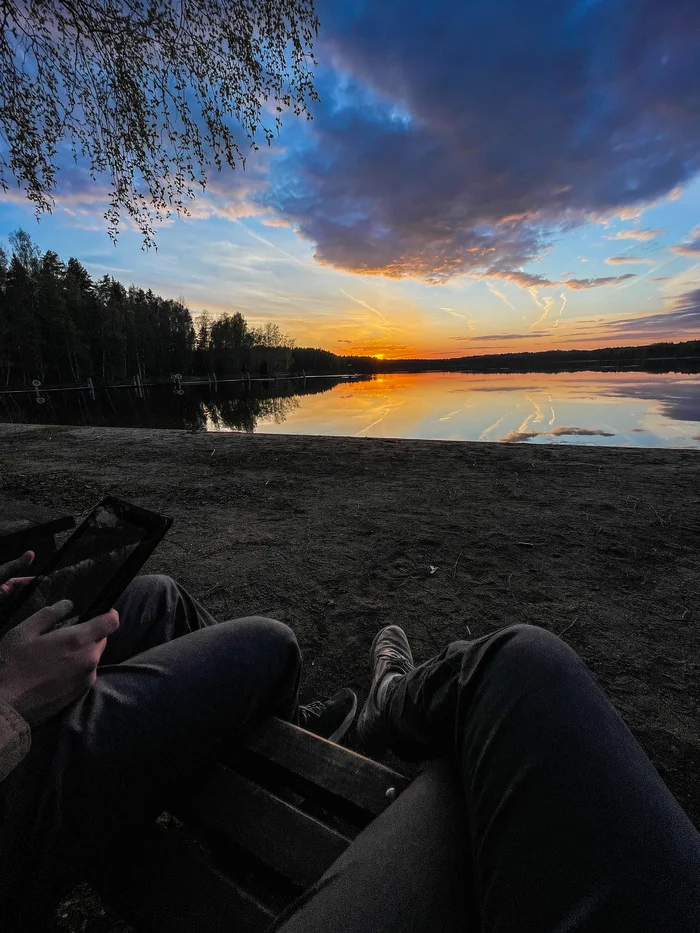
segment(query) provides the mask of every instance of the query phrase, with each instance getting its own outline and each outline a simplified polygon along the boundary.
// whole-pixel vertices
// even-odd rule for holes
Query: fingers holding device
[[[62,599],[69,599],[73,605],[73,614],[62,618],[61,625],[85,621],[106,613],[143,565],[172,523],[172,519],[108,496],[100,502],[38,574],[27,582],[25,577],[30,551],[17,561],[5,566],[7,579],[0,582],[8,584],[8,590],[0,603],[0,635],[45,607],[52,606]]]
[[[171,519],[108,496],[97,506],[38,574],[33,577],[26,575],[35,555],[30,551],[0,568],[0,699],[13,706],[31,726],[39,725],[71,704],[95,683],[98,665],[108,638],[119,626],[118,612],[111,608],[172,524]]]
[[[32,727],[38,726],[70,705],[95,683],[96,670],[108,638],[119,626],[118,613],[113,609],[88,621],[68,627],[56,627],[75,611],[70,600],[62,600],[52,606],[43,608],[14,627],[0,642],[0,699],[14,707]]]

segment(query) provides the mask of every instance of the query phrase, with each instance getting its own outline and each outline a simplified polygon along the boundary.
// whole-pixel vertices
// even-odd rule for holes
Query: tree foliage
[[[244,148],[273,140],[285,111],[308,115],[308,105],[315,96],[311,71],[313,43],[318,25],[312,0],[0,0],[0,184],[6,191],[12,177],[41,213],[52,209],[59,165],[68,154],[87,167],[94,181],[106,176],[110,186],[109,205],[105,215],[111,237],[115,237],[124,213],[138,226],[147,245],[153,244],[155,221],[174,213],[187,213],[187,201],[206,186],[208,169],[245,163]]]
[[[211,322],[204,314],[195,320],[196,329],[197,365],[200,371],[216,373],[220,377],[246,372],[264,376],[288,372],[291,366],[294,340],[280,331],[278,325],[269,323],[259,328],[249,328],[246,320],[239,311],[231,315],[226,314]]]

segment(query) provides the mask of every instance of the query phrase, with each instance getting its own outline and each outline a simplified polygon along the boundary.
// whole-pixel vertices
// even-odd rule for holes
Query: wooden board
[[[245,747],[271,762],[325,790],[375,815],[381,813],[410,783],[409,779],[381,764],[328,741],[278,718],[271,718],[244,743]]]
[[[217,765],[211,775],[187,805],[187,812],[207,826],[224,834],[282,875],[303,888],[310,886],[348,846],[349,839],[262,787],[221,765]]]
[[[25,520],[24,522],[0,515],[0,563],[4,563],[15,559],[28,550],[32,550],[36,553],[33,565],[33,573],[39,571],[56,550],[55,535],[75,527],[75,521],[70,515],[39,524]]]
[[[33,537],[52,537],[56,534],[75,528],[75,520],[70,516],[64,516],[42,523],[26,522],[20,527],[18,522],[0,520],[0,541],[8,543],[15,539],[29,540]]]
[[[27,502],[20,502],[14,499],[8,500],[0,495],[0,536],[51,521],[59,517],[54,509],[50,509]]]
[[[226,876],[208,863],[192,843],[172,832],[154,824],[142,839],[136,839],[128,858],[115,863],[106,884],[101,886],[102,892],[126,919],[140,931],[151,933],[231,933],[238,930],[247,933],[264,933],[274,918],[274,914],[240,888]]]

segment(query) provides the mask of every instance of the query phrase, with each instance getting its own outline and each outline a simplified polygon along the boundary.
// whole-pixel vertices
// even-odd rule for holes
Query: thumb
[[[50,632],[56,624],[70,617],[73,612],[73,604],[71,600],[63,599],[51,606],[41,609],[16,626],[16,630],[19,636],[38,636]]]
[[[30,566],[34,559],[35,555],[33,551],[27,551],[20,557],[15,560],[11,561],[0,566],[0,584],[7,582],[10,578],[23,576]]]
[[[94,642],[99,643],[117,630],[119,626],[119,615],[116,609],[112,609],[107,612],[88,621],[79,624],[76,628],[79,632],[82,638],[87,642]]]

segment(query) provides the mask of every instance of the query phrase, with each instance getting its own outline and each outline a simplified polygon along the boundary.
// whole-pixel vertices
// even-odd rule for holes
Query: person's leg
[[[198,603],[184,588],[170,577],[162,575],[143,575],[135,577],[115,605],[120,617],[120,627],[109,639],[101,660],[101,666],[120,663],[143,651],[203,628],[218,624],[211,614]],[[353,691],[345,687],[326,700],[318,700],[290,711],[288,718],[305,729],[335,742],[342,742],[352,723],[357,705],[357,698]]]
[[[392,749],[404,757],[423,758],[454,750],[465,796],[475,871],[475,889],[484,933],[547,933],[566,930],[625,933],[689,933],[700,929],[700,837],[579,657],[562,641],[545,630],[527,626],[515,626],[473,641],[454,643],[434,659],[395,680],[387,696],[385,726]]]
[[[177,582],[165,575],[141,575],[134,578],[115,605],[120,617],[120,626],[117,632],[111,636],[101,660],[102,665],[119,663],[145,650],[206,627],[217,624],[215,619]]]
[[[471,642],[456,642],[432,660],[396,680],[388,692],[383,725],[386,739],[397,754],[414,761],[451,752],[458,767],[463,802],[445,791],[445,776],[417,801],[411,788],[356,840],[313,889],[278,925],[280,933],[333,929],[334,933],[406,933],[443,926],[451,931],[445,898],[451,898],[455,917],[465,917],[462,929],[496,933],[695,933],[700,927],[700,838],[582,662],[561,640],[539,628],[516,626]],[[448,895],[438,886],[438,904],[431,895],[440,878],[447,879]],[[415,814],[417,849],[410,844]],[[432,839],[420,857],[422,839]],[[438,835],[430,836],[431,820]]]
[[[311,888],[275,922],[268,933],[407,933],[423,933],[434,930],[444,933],[477,933],[478,923],[471,894],[471,867],[465,806],[458,777],[452,763],[443,759],[433,763],[419,775],[390,807],[367,827],[315,885]]]
[[[179,789],[212,760],[220,738],[239,735],[259,716],[270,714],[289,716],[296,704],[301,659],[295,637],[287,626],[269,619],[250,618],[209,626],[151,649],[124,663],[100,667],[95,687],[61,716],[35,731],[31,753],[0,787],[0,914],[3,930],[29,929],[70,885],[95,875],[109,857],[119,836],[156,816],[170,793]]]

